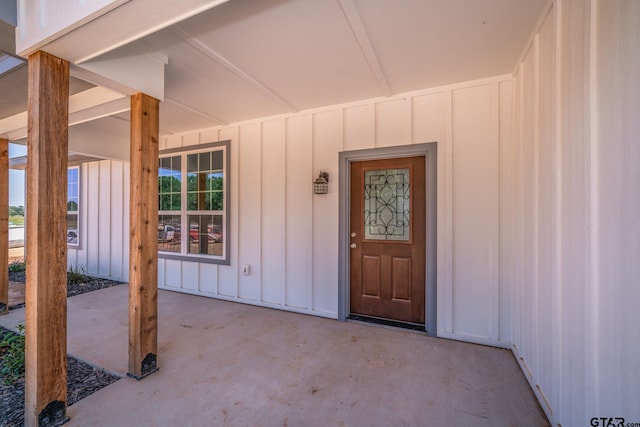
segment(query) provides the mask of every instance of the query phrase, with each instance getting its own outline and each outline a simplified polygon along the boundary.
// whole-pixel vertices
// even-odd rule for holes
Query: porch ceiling
[[[232,0],[132,43],[140,54],[160,53],[170,58],[165,70],[165,101],[161,104],[160,128],[163,135],[363,99],[386,96],[414,90],[511,72],[547,0],[401,0],[266,0],[259,2],[248,0]],[[15,113],[16,105],[26,105],[26,91],[3,92],[11,94],[9,100],[0,103],[0,119]],[[0,89],[14,87],[11,74],[0,77]],[[116,117],[128,120],[128,113],[119,113]],[[27,71],[23,67],[12,74],[21,74]]]

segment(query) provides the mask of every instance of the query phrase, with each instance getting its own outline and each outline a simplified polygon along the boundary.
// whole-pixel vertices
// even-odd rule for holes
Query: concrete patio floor
[[[159,371],[140,382],[126,377],[68,408],[71,426],[428,426],[472,425],[477,426],[540,426],[548,424],[510,351],[454,341],[428,337],[423,334],[358,323],[344,322],[159,290]],[[127,371],[127,286],[123,285],[68,298],[68,352],[77,358],[121,375]],[[24,308],[0,317],[0,325],[12,328],[24,321]]]

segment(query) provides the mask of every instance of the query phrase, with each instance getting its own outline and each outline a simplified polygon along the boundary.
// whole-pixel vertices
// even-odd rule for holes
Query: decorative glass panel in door
[[[364,172],[364,238],[368,240],[383,240],[410,241],[410,173],[408,168],[398,169],[368,170]]]

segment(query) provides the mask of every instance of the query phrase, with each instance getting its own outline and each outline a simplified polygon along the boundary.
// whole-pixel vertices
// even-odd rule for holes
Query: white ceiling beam
[[[381,90],[385,96],[392,96],[392,91],[373,47],[363,24],[355,6],[352,0],[339,0],[340,5],[358,43],[362,52],[365,57],[376,80]]]
[[[71,114],[102,104],[122,98],[126,96],[121,93],[112,90],[108,88],[97,86],[75,94],[69,97],[69,113]]]
[[[122,112],[129,110],[130,106],[129,97],[122,94],[103,87],[95,87],[74,95],[69,98],[69,125],[71,126]],[[28,112],[23,112],[0,120],[0,136],[11,141],[22,139],[27,137],[27,126]]]
[[[127,46],[80,65],[72,65],[70,72],[74,77],[130,95],[141,92],[160,100],[164,101],[165,73],[165,66],[168,62],[167,56],[159,53],[150,54],[142,53],[136,48],[131,46]]]
[[[128,121],[119,120],[115,117],[109,117],[101,120],[96,120],[89,125],[81,124],[69,128],[69,151],[83,155],[107,159],[125,161],[129,161],[130,155],[130,125]]]
[[[185,30],[178,25],[174,27],[170,30],[173,34],[210,60],[211,60],[223,67],[236,76],[247,83],[255,89],[285,107],[291,112],[297,112],[300,110],[273,90],[262,83],[215,51],[198,39],[192,36]]]
[[[72,126],[121,113],[126,112],[130,110],[130,98],[127,96],[98,105],[70,114],[70,121],[69,126]]]
[[[30,10],[21,8],[18,19],[19,23],[28,21],[18,27],[17,40],[17,52],[24,57],[37,50],[44,50],[73,64],[81,64],[193,16],[224,3],[229,0],[137,0],[133,1],[123,0],[92,0],[84,12],[73,13],[68,19],[65,15],[64,11],[74,11],[77,7],[77,0],[57,0],[56,5],[49,8],[41,8],[40,1],[30,0],[25,3],[33,5]]]

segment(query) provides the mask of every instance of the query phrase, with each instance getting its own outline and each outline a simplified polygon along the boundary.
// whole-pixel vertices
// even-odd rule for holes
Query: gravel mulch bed
[[[88,281],[83,283],[67,284],[67,296],[70,297],[98,290],[103,289],[122,284],[122,282],[111,280],[91,277],[87,276]],[[16,272],[9,272],[9,280],[20,283],[26,283],[25,271],[18,271]],[[17,304],[9,307],[10,311],[12,309],[24,308],[24,304]]]
[[[67,361],[67,404],[71,405],[119,379],[119,377],[95,368],[83,362],[68,356]],[[5,384],[4,378],[0,373],[0,426],[24,426],[24,376],[12,384]],[[70,297],[122,284],[121,282],[87,276],[87,281],[83,283],[68,283],[67,288],[67,296]],[[9,272],[9,280],[20,283],[26,283],[25,271]],[[0,342],[6,334],[14,333],[0,326]],[[24,304],[17,304],[8,308],[12,310],[24,307]]]
[[[68,356],[67,359],[68,370],[67,385],[67,404],[72,405],[78,401],[111,384],[120,379],[119,377],[95,368],[83,362]],[[0,426],[24,426],[24,376],[14,383],[9,385],[5,384],[1,375],[0,378],[0,419]],[[12,334],[12,332],[0,327],[0,341],[7,334]]]

